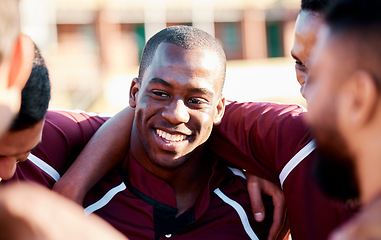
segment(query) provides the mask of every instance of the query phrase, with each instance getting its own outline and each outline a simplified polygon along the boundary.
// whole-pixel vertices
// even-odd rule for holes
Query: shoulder
[[[109,117],[103,117],[99,115],[86,113],[81,111],[61,110],[49,110],[46,115],[44,128],[42,134],[42,141],[38,148],[31,153],[48,164],[61,173],[69,166],[97,130]]]
[[[235,135],[246,136],[250,139],[259,139],[261,144],[261,145],[270,143],[267,141],[276,141],[282,139],[293,139],[298,142],[307,136],[309,131],[304,122],[305,109],[298,105],[292,105],[267,102],[230,102],[226,107],[225,115],[220,125],[217,130],[224,132],[235,132]],[[258,143],[258,140],[251,143]]]
[[[269,102],[229,102],[226,106],[224,118],[230,119],[231,118],[235,118],[239,119],[251,117],[260,118],[272,119],[274,121],[279,121],[283,120],[287,118],[300,118],[304,115],[305,109],[301,106],[294,104],[284,104]]]
[[[42,135],[46,138],[51,137],[55,137],[54,133],[58,134],[57,133],[64,137],[68,140],[73,140],[79,138],[88,138],[92,136],[96,131],[110,116],[106,116],[98,114],[83,112],[85,111],[61,110],[49,110],[46,116],[44,130]]]
[[[56,125],[61,125],[86,124],[97,123],[101,125],[102,124],[113,115],[109,114],[101,114],[91,113],[83,111],[77,110],[48,110],[46,117],[46,122],[49,122]]]

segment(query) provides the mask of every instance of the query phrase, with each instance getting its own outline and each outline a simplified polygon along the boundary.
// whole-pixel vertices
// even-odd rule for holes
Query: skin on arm
[[[107,121],[100,127],[80,154],[67,171],[53,187],[53,190],[81,205],[86,194],[101,178],[121,161],[129,147],[131,131],[134,117],[134,108],[127,107],[119,113]]]
[[[29,240],[55,240],[78,239],[100,239],[106,239],[125,240],[128,239],[109,224],[96,215],[84,216],[82,208],[72,202],[49,190],[36,184],[22,182],[6,185],[0,187],[0,239]]]

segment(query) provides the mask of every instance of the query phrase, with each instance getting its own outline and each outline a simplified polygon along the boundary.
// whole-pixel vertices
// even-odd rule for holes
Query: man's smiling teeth
[[[158,135],[159,136],[165,140],[168,141],[174,142],[178,142],[183,141],[186,137],[186,135],[173,135],[158,129],[156,131]]]

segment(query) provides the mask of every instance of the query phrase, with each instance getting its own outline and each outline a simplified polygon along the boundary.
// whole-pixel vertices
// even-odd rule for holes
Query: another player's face
[[[319,159],[317,162],[316,172],[318,180],[327,194],[342,199],[354,198],[358,196],[358,188],[355,175],[353,162],[354,159],[345,140],[344,129],[342,128],[343,116],[340,111],[341,104],[345,99],[342,94],[343,86],[350,75],[352,71],[352,58],[346,55],[347,47],[330,36],[329,31],[326,29],[319,34],[316,48],[313,54],[312,64],[310,73],[315,82],[313,90],[310,91],[309,98],[309,107],[307,120],[310,125],[318,146],[318,153]]]
[[[204,49],[200,50],[187,50],[173,44],[161,43],[158,47],[152,62],[146,70],[140,84],[135,84],[135,89],[139,88],[135,98],[136,107],[135,124],[140,141],[150,162],[156,167],[167,169],[172,169],[182,166],[190,156],[188,155],[209,138],[213,125],[219,122],[224,111],[224,101],[221,97],[222,84],[221,73],[222,69],[219,63],[219,57],[215,52]],[[130,90],[134,92],[134,87]]]
[[[291,52],[292,57],[295,59],[295,64],[296,76],[298,81],[301,86],[300,91],[304,98],[308,99],[308,92],[311,87],[312,83],[310,80],[309,76],[310,60],[312,48],[314,47],[316,41],[316,37],[318,30],[322,24],[322,20],[321,16],[317,13],[312,12],[308,11],[301,11],[298,16],[296,21],[293,46]]]
[[[42,121],[33,126],[23,130],[15,131],[9,131],[4,134],[0,139],[0,177],[3,180],[7,180],[11,178],[14,174],[16,170],[17,163],[25,161],[32,150],[38,146],[41,141],[42,132],[44,121],[43,119]]]

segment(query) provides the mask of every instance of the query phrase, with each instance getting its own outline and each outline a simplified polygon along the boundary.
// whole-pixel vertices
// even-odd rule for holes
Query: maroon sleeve
[[[221,124],[213,130],[211,147],[217,154],[225,160],[256,175],[279,184],[279,174],[287,163],[307,144],[311,141],[308,130],[303,121],[303,109],[297,106],[268,103],[241,103],[233,102],[227,106],[225,115]],[[314,179],[312,172],[315,159],[313,151],[291,171],[284,183],[283,187],[291,230],[292,238],[296,240],[312,239],[314,240],[327,239],[328,235],[332,230],[351,216],[354,210],[340,202],[334,202],[321,192]]]
[[[241,168],[245,169],[252,173],[276,183],[279,183],[279,173],[287,162],[304,146],[311,140],[306,127],[303,122],[303,110],[300,106],[271,103],[257,102],[244,103],[232,102],[226,106],[225,114],[221,124],[215,127],[212,134],[212,141],[211,148],[221,157],[226,161]]]
[[[80,152],[96,131],[108,118],[101,117],[97,115],[90,116],[88,113],[71,111],[48,111],[45,121],[43,131],[41,144],[31,154],[43,161],[56,170],[61,176],[76,158]],[[16,179],[37,182],[47,187],[51,187],[56,181],[37,166],[30,161],[26,161],[25,163],[19,164],[14,178]]]

